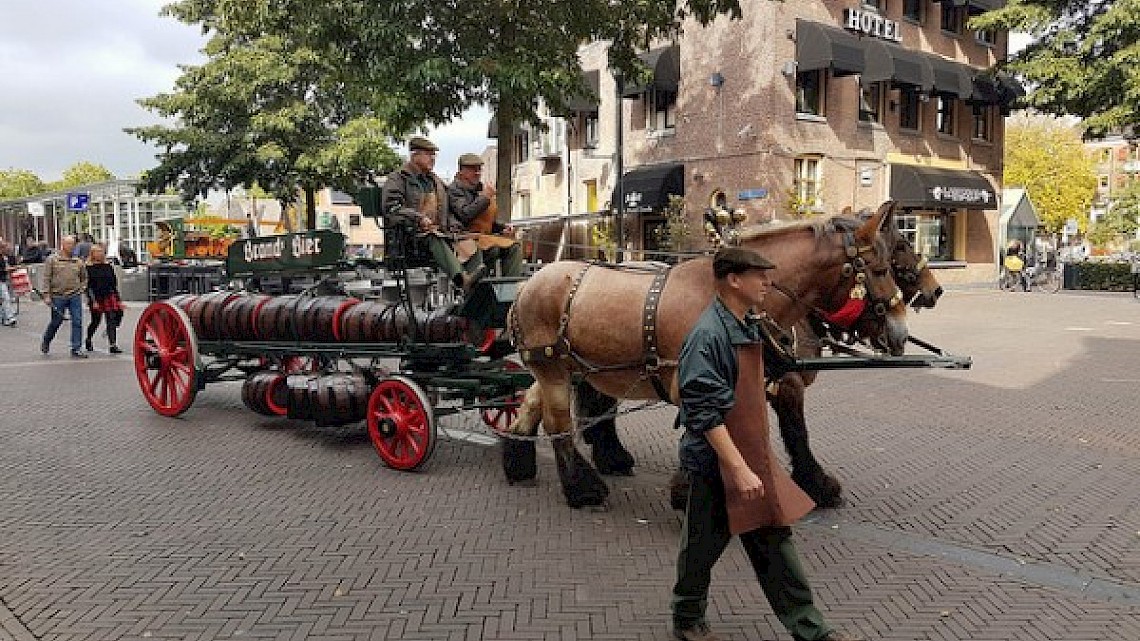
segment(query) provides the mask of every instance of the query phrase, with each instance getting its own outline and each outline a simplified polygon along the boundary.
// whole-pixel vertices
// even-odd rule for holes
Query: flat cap
[[[458,166],[463,167],[467,166],[474,167],[479,167],[483,166],[484,162],[481,156],[473,153],[465,153],[460,156],[458,160]]]
[[[438,146],[425,137],[421,136],[414,136],[408,141],[409,151],[437,151],[439,150]]]
[[[768,270],[776,267],[772,262],[753,250],[741,247],[721,247],[715,254],[713,260],[714,275],[718,278],[722,278],[729,274],[738,274],[753,269]]]

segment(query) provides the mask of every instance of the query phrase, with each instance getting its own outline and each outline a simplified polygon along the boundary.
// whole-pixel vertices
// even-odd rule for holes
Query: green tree
[[[1052,233],[1058,233],[1069,218],[1077,219],[1079,229],[1083,232],[1087,229],[1090,209],[1094,198],[1097,184],[1094,159],[1087,153],[1082,143],[1080,132],[1058,119],[1039,116],[1018,116],[1007,123],[1005,141],[1004,184],[1013,187],[1020,186],[1026,189],[1044,225]]]
[[[102,165],[86,161],[81,161],[65,169],[60,180],[49,185],[52,190],[62,190],[78,186],[114,180],[115,176],[112,172]]]
[[[1088,134],[1096,136],[1112,131],[1140,131],[1140,74],[1136,70],[1140,55],[1140,0],[1010,0],[1003,8],[986,13],[970,22],[974,28],[1006,29],[1027,32],[1033,36],[1033,42],[1011,59],[1009,67],[1029,82],[1032,89],[1026,99],[1028,105],[1045,113],[1081,116]]]
[[[1100,217],[1090,228],[1088,237],[1094,244],[1103,246],[1124,241],[1129,238],[1134,237],[1140,224],[1140,181],[1131,181],[1122,193],[1115,198],[1106,213]]]
[[[159,166],[145,173],[147,187],[156,191],[173,184],[188,200],[212,190],[260,185],[286,206],[296,201],[298,191],[304,194],[307,226],[315,227],[315,191],[325,186],[346,188],[398,165],[398,159],[388,144],[385,123],[369,115],[368,102],[344,82],[339,65],[344,65],[343,54],[308,47],[309,42],[321,43],[323,30],[344,27],[335,11],[342,3],[269,2],[265,0],[236,4],[214,0],[185,0],[168,5],[167,11],[184,22],[201,25],[211,36],[206,46],[207,62],[197,66],[185,66],[173,92],[141,100],[140,104],[175,123],[126,130],[162,148]]]
[[[47,190],[43,181],[35,174],[28,170],[11,168],[6,170],[0,170],[0,198],[20,198],[41,193]]]
[[[447,123],[476,103],[490,104],[499,120],[497,183],[500,213],[510,216],[510,176],[513,124],[526,121],[537,123],[537,106],[540,99],[557,112],[569,96],[583,92],[577,51],[580,43],[597,40],[610,42],[610,63],[627,77],[642,79],[648,72],[635,55],[651,43],[675,36],[689,17],[704,25],[719,14],[740,15],[739,0],[643,0],[635,3],[608,0],[474,0],[442,3],[437,0],[332,0],[316,3],[305,0],[252,0],[240,3],[224,0],[179,0],[168,11],[186,23],[201,25],[205,32],[214,34],[206,51],[256,48],[277,38],[283,55],[302,55],[317,73],[309,78],[314,84],[304,95],[306,105],[318,104],[325,122],[346,122],[346,116],[365,115],[382,119],[392,136],[403,136],[426,125]],[[285,144],[268,151],[279,165],[290,166],[291,148]],[[210,177],[220,171],[216,166],[200,172]]]

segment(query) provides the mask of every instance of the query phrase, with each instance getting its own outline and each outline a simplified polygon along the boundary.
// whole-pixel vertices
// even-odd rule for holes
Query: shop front
[[[928,259],[932,269],[956,270],[960,273],[940,272],[937,278],[948,282],[986,279],[994,264],[993,248],[995,241],[993,226],[999,199],[990,181],[977,171],[938,168],[914,165],[891,164],[890,196],[899,206],[898,222],[900,229],[920,253]]]
[[[640,247],[644,252],[643,259],[659,259],[657,252],[668,249],[661,244],[665,234],[666,216],[670,196],[685,196],[684,165],[678,162],[636,168],[626,173],[622,181],[622,196],[626,218],[625,228],[635,230],[636,238],[626,238],[628,247]]]

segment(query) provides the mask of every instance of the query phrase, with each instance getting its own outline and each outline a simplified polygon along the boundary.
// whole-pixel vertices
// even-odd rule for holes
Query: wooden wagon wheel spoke
[[[167,302],[156,302],[147,307],[139,321],[135,335],[134,364],[139,385],[145,399],[157,413],[166,416],[176,416],[186,411],[192,403],[197,391],[197,376],[201,368],[196,339],[189,319],[182,310]]]
[[[436,443],[436,427],[432,407],[426,395],[416,383],[404,377],[392,377],[380,381],[370,396],[366,421],[370,438],[380,457],[390,467],[401,470],[412,470],[420,468],[430,456]]]

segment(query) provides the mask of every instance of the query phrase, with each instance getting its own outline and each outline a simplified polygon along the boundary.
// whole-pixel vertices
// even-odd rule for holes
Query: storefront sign
[[[930,191],[933,200],[952,204],[959,203],[982,203],[989,204],[994,198],[994,194],[989,190],[973,188],[949,186],[934,186]]]
[[[848,30],[894,42],[901,42],[902,38],[900,26],[898,22],[886,19],[876,13],[848,7],[844,12],[844,27]]]
[[[335,266],[343,256],[345,243],[343,234],[330,231],[312,231],[300,233],[253,238],[235,242],[228,248],[227,271],[230,277],[240,277],[269,272],[314,270]]]

